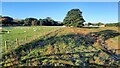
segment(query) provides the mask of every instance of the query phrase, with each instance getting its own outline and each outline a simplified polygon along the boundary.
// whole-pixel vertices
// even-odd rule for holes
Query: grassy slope
[[[36,26],[38,27],[34,26],[28,27],[30,26],[26,27],[3,27],[3,31],[4,31],[2,35],[2,46],[4,51],[5,41],[7,41],[8,49],[11,49],[16,47],[16,39],[18,39],[19,43],[19,45],[23,44],[28,43],[33,40],[36,39],[45,34],[52,30],[55,30],[60,28],[62,27],[56,27],[42,26]]]
[[[96,46],[93,45],[97,44],[92,37],[90,37],[89,33],[92,32],[98,32],[106,30],[115,30],[116,32],[117,28],[116,27],[112,28],[107,27],[107,28],[90,29],[82,28],[70,28],[66,27],[61,29],[60,29],[47,34],[41,37],[41,38],[31,42],[27,44],[22,45],[15,49],[16,50],[11,50],[15,53],[14,55],[15,57],[19,57],[20,58],[19,61],[21,64],[18,65],[29,65],[30,63],[29,59],[31,59],[32,62],[33,60],[32,65],[34,65],[35,66],[39,64],[46,65],[78,65],[82,65],[84,61],[85,62],[90,61],[88,62],[102,65],[106,63],[106,59],[107,61],[108,59],[110,63],[107,63],[113,65],[117,64],[119,63],[113,60],[109,60],[110,59],[110,56],[101,50],[101,49],[98,45]],[[85,55],[82,57],[78,56],[80,51],[82,55]],[[2,55],[6,55],[13,54],[9,52]],[[89,51],[94,51],[98,52],[93,54],[92,52]],[[90,58],[85,58],[85,56],[88,57],[92,57]],[[85,52],[91,52],[89,53],[83,53]],[[109,37],[108,40],[110,39]],[[114,41],[117,42],[119,41]],[[30,58],[33,57],[35,58]],[[10,60],[5,60],[8,61]],[[117,35],[116,37],[118,37]]]

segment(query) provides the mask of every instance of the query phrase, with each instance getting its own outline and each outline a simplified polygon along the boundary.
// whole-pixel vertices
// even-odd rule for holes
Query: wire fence
[[[17,38],[14,40],[10,40],[2,41],[2,50],[3,52],[12,50],[12,49],[16,48],[21,45],[23,45],[27,43],[32,42],[34,40],[42,38],[40,37],[45,37],[50,35],[51,33],[56,32],[56,33],[60,31],[65,30],[61,28],[60,29],[56,29],[45,33],[42,33],[42,35],[34,35],[31,37],[27,36],[21,37],[23,38],[19,37],[21,38]]]
[[[17,38],[16,39],[12,41],[11,40],[1,41],[4,42],[3,45],[3,49],[2,50],[4,51],[13,49],[19,46],[30,42],[38,38],[39,37],[35,35],[31,38],[26,36],[25,37],[21,39]]]

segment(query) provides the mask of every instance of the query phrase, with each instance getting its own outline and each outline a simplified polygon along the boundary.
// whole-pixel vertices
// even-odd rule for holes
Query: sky
[[[3,2],[118,2],[120,0],[0,0]]]
[[[111,23],[116,22],[118,22],[118,3],[116,2],[2,2],[2,15],[4,16],[8,16],[12,17],[16,19],[22,19],[30,17],[33,17],[38,19],[40,18],[44,19],[42,18],[50,17],[55,20],[59,21],[63,21],[64,18],[69,10],[77,8],[81,10],[83,13],[82,12],[83,18],[84,18],[86,22],[90,22],[94,23],[99,22],[108,23],[113,22]]]

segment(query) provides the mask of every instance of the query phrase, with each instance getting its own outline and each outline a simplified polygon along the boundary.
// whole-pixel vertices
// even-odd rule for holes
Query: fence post
[[[16,39],[16,45],[19,46],[19,42],[17,38]]]
[[[5,49],[7,50],[8,49],[7,46],[7,41],[5,41]]]
[[[25,36],[25,41],[27,41],[27,36]]]

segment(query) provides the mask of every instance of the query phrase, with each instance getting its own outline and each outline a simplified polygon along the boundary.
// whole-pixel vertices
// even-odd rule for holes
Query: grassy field
[[[10,49],[15,48],[17,46],[17,42],[16,44],[17,40],[15,39],[19,39],[18,40],[19,45],[26,44],[24,43],[29,43],[31,41],[35,39],[38,39],[40,36],[45,35],[45,34],[50,32],[51,31],[61,28],[62,27],[57,27],[56,25],[56,27],[42,26],[37,26],[33,27],[35,26],[30,27],[28,26],[29,27],[26,26],[24,27],[3,27],[2,38],[2,46],[4,51],[5,47],[4,49],[5,43],[6,40],[7,44],[6,44],[9,50]]]
[[[1,61],[0,63],[2,63],[4,67],[5,66],[10,66],[14,65],[23,66],[36,66],[40,65],[44,66],[49,65],[58,66],[71,65],[75,66],[82,65],[80,66],[89,65],[110,65],[119,66],[119,64],[120,62],[112,58],[118,53],[108,52],[106,52],[112,49],[118,49],[118,37],[120,37],[120,32],[119,32],[117,27],[112,27],[94,28],[83,28],[65,27],[60,27],[56,26],[54,27],[46,26],[40,27],[42,26],[38,26],[36,27],[7,27],[3,28],[3,34],[2,32],[3,38],[3,44],[2,42],[3,48],[5,44],[4,41],[14,41],[15,43],[15,44],[11,43],[6,45],[10,47],[8,47],[8,52],[6,49],[2,54],[2,58],[4,62]],[[99,41],[102,37],[105,41],[106,46],[108,46],[107,49],[106,49],[100,45]],[[15,41],[17,37],[18,38],[20,43],[19,46],[17,46]],[[27,38],[27,39],[25,38],[26,36]],[[16,48],[13,47],[15,47],[16,45]],[[4,64],[7,63],[9,64]],[[9,62],[11,63],[8,63]],[[14,62],[16,63],[13,63]]]

